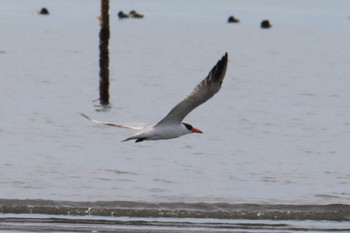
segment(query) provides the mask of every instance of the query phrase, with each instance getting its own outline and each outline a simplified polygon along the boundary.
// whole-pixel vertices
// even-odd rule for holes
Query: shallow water
[[[324,221],[257,221],[243,220],[221,221],[217,219],[205,219],[201,222],[196,219],[184,219],[185,222],[180,222],[179,219],[145,218],[102,218],[88,216],[80,218],[74,217],[75,218],[57,216],[53,216],[48,219],[44,216],[29,216],[23,215],[21,216],[7,215],[0,224],[0,232],[89,232],[93,233],[104,232],[123,232],[154,233],[165,232],[169,233],[188,232],[245,232],[249,233],[268,232],[282,232],[286,233],[301,232],[349,232],[349,228],[348,223]]]
[[[331,232],[350,232],[349,224],[350,212],[350,205],[268,205],[213,203],[156,203],[112,201],[108,202],[80,202],[33,200],[7,200],[1,199],[0,232],[91,232],[95,230],[102,232],[204,232]]]
[[[201,1],[198,9],[198,1],[127,1],[111,2],[111,108],[104,110],[92,101],[98,97],[98,29],[99,1],[84,1],[84,6],[75,1],[3,0],[0,12],[1,16],[0,59],[1,68],[0,89],[1,123],[0,128],[1,154],[0,199],[33,199],[83,201],[132,201],[152,203],[164,202],[288,204],[348,204],[350,197],[349,147],[348,140],[350,133],[349,86],[350,40],[349,1],[248,1]],[[97,119],[121,123],[142,121],[147,122],[158,121],[199,82],[226,51],[229,53],[229,66],[222,89],[214,98],[190,114],[185,120],[204,131],[204,135],[189,135],[174,140],[137,143],[120,143],[133,133],[127,130],[93,125],[76,114],[82,112]],[[116,13],[120,10],[128,11],[134,8],[147,16],[141,20],[119,20]],[[49,17],[31,14],[44,5],[51,11]],[[269,18],[273,27],[267,31],[259,28],[260,20]],[[226,19],[231,13],[241,19],[240,24],[227,24]]]

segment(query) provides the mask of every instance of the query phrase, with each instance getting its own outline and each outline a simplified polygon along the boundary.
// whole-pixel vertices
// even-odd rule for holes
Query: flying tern
[[[81,113],[82,116],[95,123],[124,128],[138,130],[140,131],[122,141],[137,140],[134,142],[140,142],[148,140],[159,140],[176,138],[191,133],[202,133],[202,131],[194,127],[190,124],[181,121],[194,109],[205,102],[220,90],[220,89],[227,70],[228,56],[226,52],[225,54],[210,71],[207,77],[203,80],[180,102],[174,107],[170,111],[162,120],[155,124],[143,125],[137,125],[119,124],[108,122],[103,122],[95,120]]]

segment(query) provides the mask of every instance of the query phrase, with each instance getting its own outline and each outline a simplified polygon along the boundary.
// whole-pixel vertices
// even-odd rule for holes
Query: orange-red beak
[[[198,129],[194,128],[192,130],[193,133],[204,133]]]

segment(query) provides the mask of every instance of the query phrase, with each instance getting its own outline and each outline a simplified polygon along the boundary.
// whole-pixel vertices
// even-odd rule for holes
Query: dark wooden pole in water
[[[100,23],[101,27],[99,36],[100,38],[100,43],[99,47],[100,51],[100,61],[99,59],[100,67],[100,103],[103,105],[108,105],[109,103],[109,47],[108,49],[110,35],[109,22],[109,0],[101,0],[101,14]]]

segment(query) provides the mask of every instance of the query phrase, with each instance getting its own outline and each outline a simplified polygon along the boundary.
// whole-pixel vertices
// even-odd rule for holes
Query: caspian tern
[[[202,81],[179,103],[160,121],[157,123],[146,126],[148,127],[123,124],[117,124],[109,122],[103,122],[92,119],[82,113],[82,116],[95,123],[118,127],[140,130],[139,132],[130,137],[123,140],[123,142],[135,139],[135,142],[141,142],[145,140],[159,140],[176,138],[191,133],[203,133],[200,130],[187,123],[183,123],[182,120],[194,109],[205,102],[220,90],[227,68],[228,57],[227,53],[224,55],[211,70],[206,78]]]

